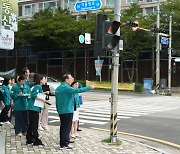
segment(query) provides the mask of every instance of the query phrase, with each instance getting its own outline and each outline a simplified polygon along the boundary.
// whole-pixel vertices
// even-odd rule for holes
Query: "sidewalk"
[[[12,125],[3,124],[5,125],[1,126],[0,127],[0,153],[3,154],[3,147],[6,154],[30,154],[28,153],[37,154],[55,154],[59,153],[72,154],[91,154],[89,153],[96,154],[159,154],[163,152],[161,152],[156,150],[151,147],[139,143],[121,139],[119,135],[119,138],[122,142],[122,144],[117,146],[118,145],[110,145],[106,143],[101,142],[102,139],[107,138],[109,137],[109,133],[107,132],[95,130],[91,129],[83,128],[83,131],[78,134],[80,136],[79,140],[74,143],[70,144],[74,147],[73,150],[59,150],[59,127],[57,126],[49,126],[49,130],[47,131],[41,131],[40,133],[42,136],[42,141],[46,147],[38,146],[26,145],[26,141],[25,136],[19,137],[15,136],[15,132]],[[3,133],[5,136],[5,138],[3,138]]]

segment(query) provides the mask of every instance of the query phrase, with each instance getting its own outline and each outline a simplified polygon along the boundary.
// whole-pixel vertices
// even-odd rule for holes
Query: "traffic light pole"
[[[168,96],[172,95],[171,94],[171,59],[172,45],[172,16],[170,16],[169,25],[169,47],[168,51],[169,49],[169,53],[168,68]]]
[[[112,74],[111,78],[112,82],[111,89],[111,113],[110,130],[110,134],[111,142],[117,142],[117,112],[118,94],[118,83],[119,65],[119,61],[118,44],[112,51]],[[121,0],[117,0],[115,1],[114,2],[114,20],[118,22],[120,22],[121,3]],[[119,26],[119,30],[116,32],[119,33],[119,37],[120,35],[120,28]]]
[[[161,34],[157,33],[156,40],[156,88],[159,89],[160,83],[160,35]],[[160,26],[160,4],[159,0],[157,0],[157,27],[159,30]]]

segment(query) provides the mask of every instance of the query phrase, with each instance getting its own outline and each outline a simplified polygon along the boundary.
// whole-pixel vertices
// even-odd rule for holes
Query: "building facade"
[[[20,0],[18,1],[19,9],[19,17],[21,18],[25,18],[29,19],[37,12],[44,9],[49,8],[53,11],[55,11],[59,6],[63,9],[67,9],[73,14],[71,15],[77,16],[80,14],[87,14],[87,12],[76,12],[74,7],[76,2],[83,1],[88,1],[86,0]],[[139,5],[140,4],[143,9],[143,14],[147,14],[155,12],[157,7],[157,0],[140,0],[139,1]],[[101,0],[102,4],[102,8],[106,7],[109,8],[113,8],[114,6],[114,1],[116,0]],[[138,0],[123,0],[121,1],[122,9],[127,8],[131,5],[130,4],[135,2],[138,1]],[[96,13],[98,11],[92,11],[92,13]],[[159,0],[162,1],[166,1],[164,0]]]

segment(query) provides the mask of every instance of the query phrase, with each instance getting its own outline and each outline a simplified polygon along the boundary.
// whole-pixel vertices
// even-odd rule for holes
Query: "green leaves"
[[[35,14],[32,20],[20,20],[19,23],[19,29],[15,36],[15,40],[16,46],[24,45],[29,44],[33,45],[39,50],[43,50],[48,48],[54,50],[52,49],[67,48],[71,48],[69,49],[75,48],[79,46],[78,37],[79,35],[83,33],[88,32],[92,34],[92,38],[94,36],[95,16],[96,15],[89,15],[89,20],[83,19],[77,21],[71,16],[67,10],[62,10],[59,8],[56,12],[52,12],[50,9],[46,9]]]

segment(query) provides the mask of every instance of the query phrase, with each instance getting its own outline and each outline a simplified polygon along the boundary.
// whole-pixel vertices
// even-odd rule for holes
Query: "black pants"
[[[10,117],[8,117],[8,112],[10,109],[10,105],[5,105],[5,106],[0,115],[0,122],[5,122],[10,121]]]
[[[60,122],[60,146],[63,147],[68,145],[69,143],[70,138],[69,136],[72,124],[73,113],[69,113],[65,114],[59,114],[61,124]]]
[[[27,142],[31,142],[38,143],[42,141],[38,139],[38,130],[39,116],[39,112],[30,110],[29,113],[29,122],[27,134],[26,136]]]

